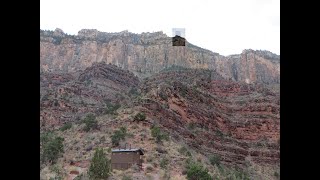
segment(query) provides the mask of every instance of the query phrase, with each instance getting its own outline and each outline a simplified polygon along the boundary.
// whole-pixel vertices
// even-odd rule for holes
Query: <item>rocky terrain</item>
[[[59,126],[67,122],[79,120],[85,115],[89,113],[93,113],[98,115],[103,114],[108,103],[115,104],[129,105],[133,103],[125,96],[129,91],[138,87],[139,79],[134,74],[113,65],[108,65],[104,63],[94,63],[93,65],[85,70],[74,73],[47,73],[45,72],[40,74],[40,105],[41,109],[40,114],[40,118],[41,128],[48,129]]]
[[[188,68],[176,65],[165,68],[156,64],[154,68],[160,67],[145,78],[140,78],[131,71],[137,61],[132,61],[126,65],[115,66],[116,61],[102,60],[98,63],[90,54],[90,50],[80,56],[72,55],[73,61],[64,57],[73,52],[66,49],[65,56],[56,56],[57,48],[62,50],[65,42],[72,41],[69,45],[89,41],[95,45],[96,40],[84,40],[80,38],[106,37],[92,33],[90,37],[87,31],[80,33],[75,37],[70,37],[57,30],[46,37],[49,42],[41,42],[40,105],[40,125],[41,133],[53,132],[64,138],[63,144],[64,150],[63,154],[55,164],[46,163],[41,166],[40,174],[42,179],[59,178],[72,179],[79,175],[87,172],[95,148],[102,147],[110,154],[110,148],[114,147],[111,142],[111,137],[115,130],[121,127],[126,127],[129,135],[120,144],[128,143],[144,149],[145,153],[142,171],[129,170],[124,172],[113,171],[109,179],[122,179],[125,174],[136,179],[186,179],[185,168],[185,162],[190,156],[198,162],[207,167],[212,176],[219,179],[237,179],[235,168],[239,169],[251,179],[279,179],[280,149],[280,95],[278,90],[272,90],[265,84],[257,82],[249,84],[241,79],[226,78],[217,67],[214,71],[209,68]],[[96,128],[89,131],[84,131],[83,118],[90,113],[94,114],[97,118],[98,124]],[[162,132],[168,134],[169,138],[159,144],[152,136],[150,130],[153,126],[159,127]],[[264,58],[272,59],[274,55],[263,52],[250,52],[271,63],[269,67],[275,63]],[[265,70],[265,75],[251,75],[258,81],[266,77],[272,82],[278,82],[269,79],[273,74]],[[221,165],[213,165],[209,160],[212,155],[220,157]],[[144,113],[147,118],[142,121],[134,121],[136,113]],[[52,56],[50,61],[45,60],[47,46],[51,46]],[[63,36],[59,45],[49,36]],[[161,162],[165,158],[169,159],[167,167],[160,166]],[[109,43],[117,41],[118,33],[115,37],[110,35]],[[131,33],[123,32],[121,36],[128,37]],[[67,124],[71,124],[68,129],[63,129]],[[77,59],[86,57],[88,61]],[[188,153],[181,149],[186,148]],[[79,37],[79,42],[75,41]]]
[[[158,120],[165,127],[171,131],[172,135],[182,139],[190,146],[205,154],[220,154],[224,162],[238,165],[244,163],[246,157],[250,156],[253,162],[261,163],[278,164],[280,157],[279,149],[280,129],[280,104],[279,95],[262,86],[236,82],[223,79],[220,75],[211,71],[207,71],[188,69],[189,70],[171,71],[165,72],[158,74],[146,81],[142,87],[148,98],[142,102],[142,106],[147,108],[146,113],[151,117]],[[262,144],[268,148],[261,148]],[[192,129],[188,128],[192,125]]]
[[[100,32],[96,30],[84,29],[79,31],[77,35],[70,35],[66,34],[59,28],[54,31],[48,31],[40,30],[40,68],[42,72],[57,72],[70,73],[79,70],[83,70],[90,66],[95,62],[103,62],[110,63],[127,70],[131,71],[140,77],[147,77],[173,65],[189,68],[197,68],[215,70],[225,78],[241,82],[251,83],[280,84],[280,56],[267,51],[244,50],[241,54],[226,56],[226,57],[202,48],[196,46],[190,43],[186,40],[185,46],[172,46],[172,38],[161,32],[136,34],[125,31],[117,33],[112,33]]]

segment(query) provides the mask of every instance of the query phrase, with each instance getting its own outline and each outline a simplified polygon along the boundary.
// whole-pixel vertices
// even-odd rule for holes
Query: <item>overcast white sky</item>
[[[77,34],[80,29],[96,29],[103,32],[119,32],[125,30],[136,33],[162,31],[172,37],[172,28],[185,28],[185,37],[191,43],[201,47],[223,55],[237,54],[241,53],[243,49],[267,50],[280,55],[280,0],[40,0],[40,28],[46,30],[53,30],[60,27],[65,33],[72,34]]]

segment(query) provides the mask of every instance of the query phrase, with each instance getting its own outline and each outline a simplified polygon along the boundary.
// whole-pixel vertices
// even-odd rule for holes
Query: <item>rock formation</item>
[[[162,32],[146,33],[136,34],[126,31],[115,33],[100,32],[96,30],[84,29],[79,31],[77,35],[70,35],[66,34],[59,28],[54,31],[48,31],[40,30],[40,57],[41,71],[46,72],[54,71],[59,72],[73,72],[84,69],[91,66],[95,62],[103,62],[110,63],[131,71],[138,75],[147,76],[158,72],[173,65],[189,68],[193,68],[214,69],[225,78],[243,82],[251,83],[258,82],[269,84],[280,83],[280,56],[267,51],[244,50],[241,54],[236,55],[224,56],[196,46],[190,43],[186,40],[185,46],[172,46],[172,38],[167,36]]]

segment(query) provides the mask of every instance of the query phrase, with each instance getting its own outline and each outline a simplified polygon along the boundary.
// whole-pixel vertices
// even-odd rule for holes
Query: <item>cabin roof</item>
[[[123,152],[138,152],[141,154],[139,155],[144,155],[143,150],[139,148],[140,149],[114,149],[113,148],[112,153]]]

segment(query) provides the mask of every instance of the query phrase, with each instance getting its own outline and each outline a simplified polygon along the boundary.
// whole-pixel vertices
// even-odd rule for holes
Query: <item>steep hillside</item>
[[[40,74],[40,105],[41,109],[40,114],[40,118],[41,128],[50,129],[61,125],[67,122],[71,122],[76,121],[88,113],[93,113],[99,115],[104,113],[109,104],[121,104],[125,106],[132,104],[131,100],[127,96],[128,92],[133,89],[138,88],[139,80],[134,74],[113,65],[108,65],[104,63],[94,63],[92,66],[84,70],[73,73],[47,73],[45,72]]]
[[[280,157],[279,149],[280,129],[280,102],[279,95],[259,85],[249,85],[245,83],[238,83],[224,79],[218,74],[211,71],[206,71],[187,69],[188,70],[170,71],[161,73],[147,80],[142,87],[145,94],[146,92],[146,98],[141,101],[143,107],[145,107],[149,117],[156,119],[174,135],[178,138],[182,138],[190,146],[205,154],[215,153],[222,156],[224,162],[232,164],[243,164],[249,155],[254,162],[261,163],[278,164]]]
[[[199,69],[192,69],[175,66],[165,69],[147,78],[139,80],[134,74],[125,69],[103,62],[94,64],[86,69],[67,73],[63,72],[42,72],[40,76],[41,130],[42,134],[50,132],[64,138],[63,144],[64,148],[63,155],[54,164],[44,163],[41,167],[41,179],[47,179],[51,177],[71,179],[81,174],[86,174],[95,149],[99,147],[104,148],[110,159],[110,148],[119,146],[113,144],[111,137],[118,128],[125,127],[127,132],[126,138],[120,142],[120,147],[127,143],[144,149],[145,153],[142,171],[138,171],[133,168],[125,172],[113,171],[109,179],[122,179],[125,175],[139,179],[186,179],[186,173],[185,164],[191,159],[205,166],[213,177],[221,179],[230,179],[238,177],[250,177],[250,179],[278,179],[280,156],[280,101],[279,94],[268,89],[265,85],[241,83],[226,79],[216,71]],[[168,139],[158,142],[152,135],[151,131],[152,127],[160,128],[161,132],[168,135]],[[86,122],[89,113],[93,114],[97,121],[96,126]],[[138,112],[146,114],[146,119],[141,121],[134,120]],[[218,157],[219,161],[210,160],[212,156]],[[164,166],[163,158],[168,160]],[[85,129],[89,124],[92,129]]]
[[[91,66],[93,62],[103,62],[110,63],[129,70],[142,77],[149,76],[173,65],[189,68],[193,68],[214,69],[225,78],[248,83],[257,82],[261,82],[267,84],[280,83],[280,56],[267,51],[262,51],[244,50],[240,55],[231,55],[226,57],[198,47],[186,41],[186,46],[172,46],[172,39],[161,32],[136,34],[125,31],[117,33],[108,33],[85,29],[79,31],[78,35],[67,35],[59,28],[54,31],[46,31],[40,30],[40,57],[41,71],[45,72],[58,71],[66,73],[84,69]]]

